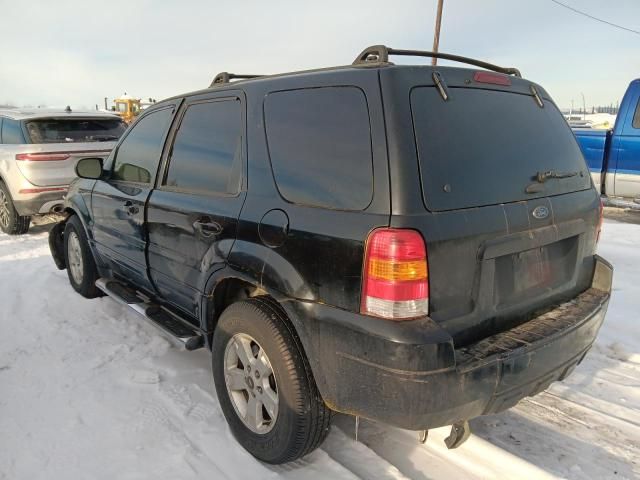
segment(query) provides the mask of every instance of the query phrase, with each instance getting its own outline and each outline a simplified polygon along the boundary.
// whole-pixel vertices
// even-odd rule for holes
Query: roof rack
[[[489,70],[509,75],[513,75],[517,77],[521,77],[520,71],[516,68],[512,68],[502,67],[482,61],[466,57],[451,54],[427,51],[394,49],[383,45],[377,45],[369,47],[362,51],[354,61],[352,65],[362,65],[374,63],[389,63],[389,55],[410,56],[437,58],[469,64]]]
[[[249,79],[261,77],[262,75],[241,74],[237,74],[226,72],[221,72],[215,76],[209,87],[209,88],[220,85],[230,83],[230,80],[235,79]]]

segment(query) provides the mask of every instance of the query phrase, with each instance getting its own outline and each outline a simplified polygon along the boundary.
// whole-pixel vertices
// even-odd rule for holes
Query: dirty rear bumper
[[[438,427],[507,409],[525,397],[537,394],[553,382],[565,378],[583,358],[593,343],[605,316],[611,290],[612,266],[598,256],[591,288],[569,301],[539,314],[521,325],[457,350],[450,336],[429,318],[405,322],[390,322],[347,312],[323,305],[294,302],[283,302],[296,324],[320,391],[326,403],[334,410],[376,420],[402,428],[418,430]]]
[[[25,216],[29,216],[41,214],[52,213],[55,208],[61,211],[64,206],[64,196],[67,192],[67,189],[61,191],[33,194],[29,199],[14,200],[14,205],[19,215]]]

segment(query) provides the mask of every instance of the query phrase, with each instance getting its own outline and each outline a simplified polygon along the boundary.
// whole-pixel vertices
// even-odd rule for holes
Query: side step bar
[[[190,351],[205,347],[205,336],[194,326],[158,305],[154,304],[131,289],[117,281],[101,278],[96,281],[96,287],[118,302],[131,308],[150,323],[158,328],[166,334],[173,343]]]
[[[629,200],[625,200],[620,198],[614,198],[606,196],[601,196],[604,206],[621,208],[636,211],[640,211],[640,199]]]

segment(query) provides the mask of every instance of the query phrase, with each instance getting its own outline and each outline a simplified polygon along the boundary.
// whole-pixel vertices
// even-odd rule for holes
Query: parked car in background
[[[631,82],[623,98],[613,130],[603,130],[584,128],[574,128],[574,132],[587,162],[597,189],[601,192],[605,205],[618,206],[640,210],[640,78]]]
[[[349,66],[253,78],[225,73],[216,76],[210,88],[163,100],[142,113],[107,159],[81,159],[65,202],[65,219],[49,231],[52,256],[77,292],[89,299],[103,292],[137,312],[189,349],[211,349],[214,382],[221,407],[235,437],[253,456],[270,463],[288,462],[309,453],[325,440],[334,411],[419,431],[452,424],[447,446],[454,449],[469,436],[468,419],[504,410],[566,377],[588,352],[604,319],[611,291],[612,267],[595,253],[602,219],[600,199],[571,130],[547,92],[514,70],[467,58],[437,54],[477,68],[394,65],[388,55],[434,56],[429,52],[392,50],[379,45],[366,50]]]
[[[69,183],[75,178],[75,165],[78,159],[89,156],[105,158],[126,129],[126,124],[116,115],[97,112],[73,112],[69,108],[65,110],[17,109],[0,110],[0,229],[7,234],[23,234],[28,232],[32,216],[62,212],[63,197],[67,191]]]

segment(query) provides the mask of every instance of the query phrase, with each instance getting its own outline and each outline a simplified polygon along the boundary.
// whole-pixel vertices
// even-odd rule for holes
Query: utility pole
[[[434,34],[433,47],[432,51],[437,53],[439,48],[439,43],[441,24],[442,17],[443,3],[444,0],[438,0],[437,9],[435,30]],[[437,58],[433,57],[431,63],[433,66],[437,65]]]
[[[581,92],[581,94],[583,102],[583,121],[586,120],[586,105],[584,93]]]

